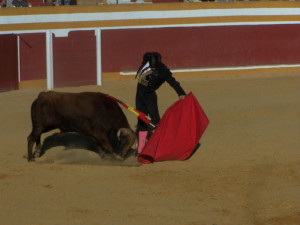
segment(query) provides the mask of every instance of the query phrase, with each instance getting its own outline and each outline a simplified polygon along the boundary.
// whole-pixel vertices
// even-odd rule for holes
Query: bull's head
[[[126,159],[125,158],[128,152],[131,148],[135,151],[137,150],[138,145],[136,133],[131,129],[129,128],[120,128],[117,133],[117,136],[120,142],[120,145],[119,145],[121,149],[119,149],[120,154],[122,159]]]

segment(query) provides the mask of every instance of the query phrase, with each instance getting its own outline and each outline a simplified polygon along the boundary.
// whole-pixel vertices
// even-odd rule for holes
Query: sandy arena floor
[[[210,123],[200,142],[201,146],[191,158],[185,161],[168,161],[145,165],[140,165],[133,156],[122,163],[102,159],[92,151],[89,141],[75,135],[70,135],[62,139],[56,137],[57,130],[43,135],[42,140],[48,151],[35,162],[30,163],[23,157],[27,155],[27,137],[31,130],[30,105],[42,89],[28,89],[0,93],[0,225],[141,225],[300,225],[300,76],[266,76],[252,78],[202,78],[178,79],[187,92],[192,91],[208,116]],[[104,82],[103,86],[91,86],[57,89],[59,91],[79,92],[84,91],[98,91],[110,94],[133,106],[135,96],[136,80],[128,81]],[[161,115],[177,98],[176,93],[165,83],[158,92]],[[136,126],[136,117],[128,111],[124,110],[132,127]]]

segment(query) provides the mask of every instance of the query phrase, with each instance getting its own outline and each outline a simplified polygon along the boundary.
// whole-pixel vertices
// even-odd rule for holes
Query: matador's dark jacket
[[[160,63],[154,71],[150,71],[146,73],[142,74],[141,72],[137,74],[138,80],[138,89],[139,91],[148,92],[153,92],[157,90],[165,81],[167,81],[171,87],[175,90],[179,97],[181,95],[186,95],[185,91],[183,89],[180,85],[180,83],[176,81],[171,72],[163,63]]]

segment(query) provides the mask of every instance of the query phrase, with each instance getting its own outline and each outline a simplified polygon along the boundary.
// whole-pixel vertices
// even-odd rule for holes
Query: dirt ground
[[[167,161],[144,165],[139,164],[134,157],[130,157],[123,163],[102,159],[92,151],[93,146],[85,139],[75,134],[70,134],[61,138],[57,137],[58,130],[42,135],[42,140],[47,151],[42,157],[31,163],[27,163],[27,137],[31,131],[30,110],[31,103],[43,89],[27,89],[0,93],[0,225],[7,225],[125,225],[180,225],[300,225],[300,76],[269,76],[260,77],[192,78],[179,80],[187,92],[192,91],[208,116],[210,123],[200,141],[201,146],[191,158],[185,161]],[[133,106],[135,96],[136,80],[124,81],[104,82],[102,86],[87,86],[83,87],[54,89],[58,91],[78,92],[85,91],[98,91],[110,94]],[[165,83],[158,92],[160,113],[162,114],[177,98],[176,93]],[[136,118],[131,112],[124,110],[132,128],[136,126]]]

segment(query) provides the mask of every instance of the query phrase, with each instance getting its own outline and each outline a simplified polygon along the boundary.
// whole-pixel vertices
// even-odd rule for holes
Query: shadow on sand
[[[63,134],[59,133],[56,133],[52,135],[47,137],[44,141],[42,147],[42,152],[43,154],[50,149],[54,147],[63,146],[65,147],[65,150],[72,149],[81,149],[91,151],[97,153],[98,153],[98,149],[97,151],[98,146],[96,142],[89,137],[75,133],[67,133]]]
[[[133,151],[129,151],[129,152],[124,161],[117,160],[110,154],[106,154],[104,158],[101,158],[98,154],[98,143],[91,138],[87,136],[81,135],[77,133],[55,133],[47,137],[46,137],[42,145],[42,157],[38,160],[39,162],[48,163],[72,164],[107,165],[135,166],[139,165]],[[61,146],[65,147],[64,151],[49,151],[50,149]],[[45,154],[48,150],[50,153]]]
[[[185,160],[189,160],[195,153],[200,147],[202,145],[199,143],[198,142],[190,156]]]

